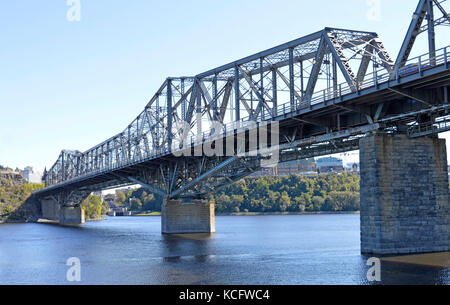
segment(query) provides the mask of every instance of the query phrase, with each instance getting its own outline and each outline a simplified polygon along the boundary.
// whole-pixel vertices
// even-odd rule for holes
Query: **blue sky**
[[[81,0],[81,18],[79,22],[69,22],[66,17],[69,7],[64,0],[35,1],[31,0],[15,0],[0,2],[0,36],[2,40],[0,51],[0,164],[21,168],[31,165],[41,170],[52,165],[62,149],[75,149],[83,151],[122,131],[137,116],[167,76],[194,75],[229,62],[319,30],[327,26],[378,32],[391,56],[396,57],[417,2],[412,0],[381,0],[380,20],[374,21],[366,17],[369,7],[366,0],[349,0],[343,1],[321,0],[312,1],[290,0],[164,1],[142,0],[125,1]],[[427,52],[422,43],[415,50],[416,55]],[[441,34],[438,38],[438,47],[442,47],[447,43]]]

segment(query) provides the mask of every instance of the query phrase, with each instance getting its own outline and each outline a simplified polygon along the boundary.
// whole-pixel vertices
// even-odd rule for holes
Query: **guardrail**
[[[407,132],[408,136],[413,138],[416,137],[433,134],[438,132],[442,132],[449,131],[450,129],[450,115],[448,115],[437,119],[436,122],[432,122],[414,125],[409,128]]]

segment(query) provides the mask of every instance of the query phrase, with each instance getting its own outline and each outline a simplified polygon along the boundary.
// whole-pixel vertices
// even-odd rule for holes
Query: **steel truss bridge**
[[[342,29],[328,28],[192,77],[168,77],[135,120],[122,132],[84,152],[63,150],[55,163],[44,175],[46,188],[35,193],[39,196],[55,196],[67,206],[78,205],[90,192],[128,185],[138,184],[165,198],[205,198],[210,194],[260,169],[268,159],[277,154],[281,162],[337,153],[359,149],[359,139],[370,132],[404,133],[411,137],[426,136],[450,130],[449,94],[450,76],[450,46],[436,49],[436,26],[450,26],[450,19],[445,6],[450,2],[434,0],[420,0],[397,58],[393,60],[376,33]],[[422,33],[428,36],[429,52],[419,57],[409,58],[417,37]],[[206,154],[203,147],[210,147],[224,153]],[[261,133],[261,126],[265,126],[268,135]],[[266,138],[271,145],[263,145]]]

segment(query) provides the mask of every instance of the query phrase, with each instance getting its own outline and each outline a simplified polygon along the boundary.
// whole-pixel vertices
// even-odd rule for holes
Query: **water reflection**
[[[189,259],[194,258],[195,261],[200,262],[206,262],[209,258],[215,256],[206,253],[210,253],[212,249],[212,242],[215,237],[215,233],[198,233],[194,234],[180,234],[168,235],[166,234],[162,235],[163,243],[164,247],[161,248],[161,256],[163,257],[163,261],[168,262],[178,262]]]

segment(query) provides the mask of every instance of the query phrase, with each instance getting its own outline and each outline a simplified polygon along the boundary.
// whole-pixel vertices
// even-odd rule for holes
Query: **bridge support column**
[[[450,250],[450,215],[449,192],[446,146],[445,140],[432,137],[412,139],[402,135],[389,135],[375,134],[360,140],[361,198],[361,253],[382,254],[396,254],[438,252]]]
[[[41,207],[41,217],[47,220],[56,221],[63,225],[79,225],[85,223],[85,215],[84,210],[80,207],[64,207],[57,199],[53,197],[46,198],[40,199]]]
[[[79,207],[62,207],[60,208],[59,219],[59,223],[63,225],[77,225],[84,224],[85,222],[85,215],[84,211],[81,207],[77,206]]]
[[[58,201],[57,201],[53,198],[45,198],[40,200],[41,206],[41,217],[44,219],[56,221],[60,220],[59,219],[60,209],[60,205]]]
[[[165,200],[162,206],[161,229],[163,234],[203,233],[215,233],[215,223],[214,204],[206,200],[194,200],[190,201],[174,200]]]

